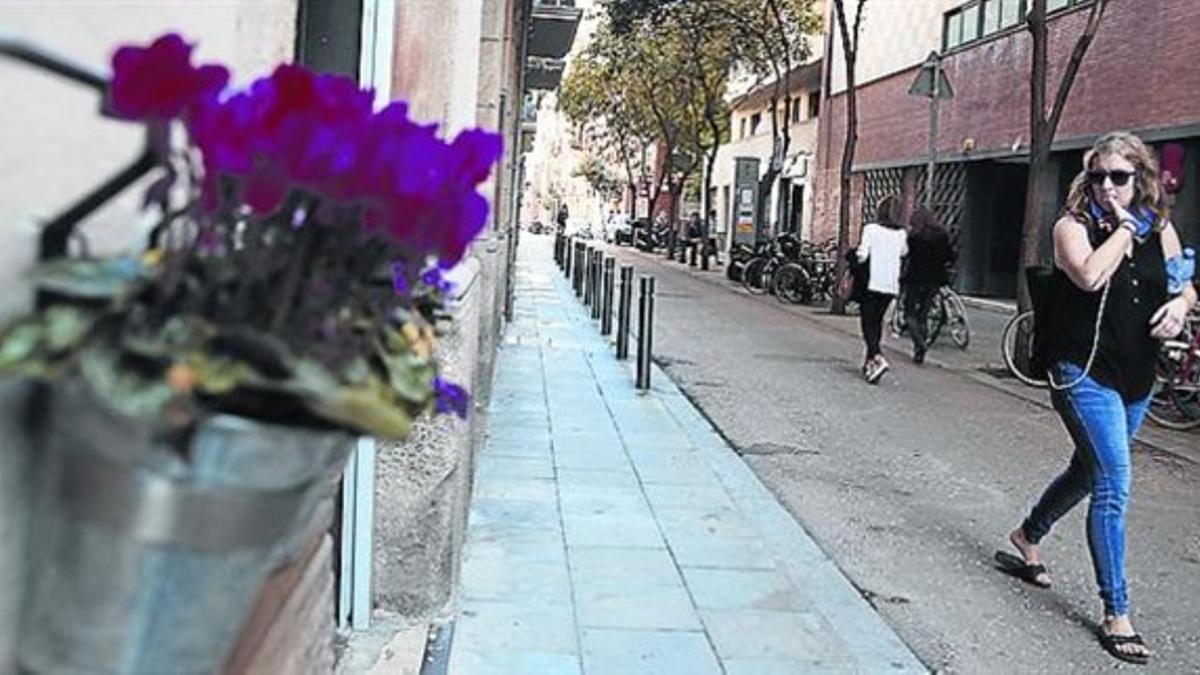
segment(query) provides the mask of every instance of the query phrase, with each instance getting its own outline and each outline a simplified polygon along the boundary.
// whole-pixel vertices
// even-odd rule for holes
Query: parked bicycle
[[[1152,421],[1166,428],[1180,430],[1200,428],[1200,314],[1193,310],[1183,333],[1178,338],[1164,341],[1156,365],[1156,379],[1147,415]]]
[[[1200,313],[1193,311],[1183,332],[1178,338],[1163,342],[1156,366],[1156,378],[1147,415],[1154,423],[1166,428],[1180,430],[1200,428]],[[1003,358],[1008,371],[1027,386],[1044,388],[1048,386],[1043,374],[1031,374],[1026,368],[1032,357],[1033,311],[1025,311],[1011,318],[1003,331],[1001,345]]]
[[[968,348],[970,341],[970,330],[965,305],[960,295],[949,286],[941,286],[933,299],[927,318],[927,346],[932,346],[945,328],[955,345],[964,351]],[[903,291],[892,304],[888,321],[893,337],[899,337],[905,334],[907,330],[904,308],[904,296]]]

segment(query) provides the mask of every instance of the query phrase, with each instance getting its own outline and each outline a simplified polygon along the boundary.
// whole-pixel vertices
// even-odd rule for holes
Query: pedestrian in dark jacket
[[[913,344],[913,361],[918,364],[923,363],[928,345],[927,321],[931,306],[941,286],[947,283],[949,270],[954,260],[954,255],[947,232],[942,228],[935,215],[926,207],[917,207],[910,220],[910,231],[907,239],[908,247],[907,265],[902,280],[903,285],[905,322]]]

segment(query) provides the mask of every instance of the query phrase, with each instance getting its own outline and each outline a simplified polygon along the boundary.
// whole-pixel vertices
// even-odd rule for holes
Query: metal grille
[[[904,171],[903,167],[884,169],[871,170],[864,173],[864,190],[862,204],[862,222],[865,224],[876,220],[876,207],[882,198],[890,194],[897,196],[901,195]]]
[[[938,164],[936,168],[936,177],[933,194],[928,204],[942,225],[950,235],[951,241],[957,244],[964,218],[966,204],[967,178],[966,165],[960,162]],[[925,192],[926,168],[922,166],[917,169],[917,178],[916,183],[919,187],[918,195],[924,196]]]

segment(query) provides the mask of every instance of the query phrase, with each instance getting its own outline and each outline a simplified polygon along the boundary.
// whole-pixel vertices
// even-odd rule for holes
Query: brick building
[[[924,183],[929,127],[929,99],[910,96],[908,90],[927,54],[938,50],[955,98],[941,102],[936,143],[939,158],[932,204],[959,239],[959,289],[974,294],[1011,297],[1015,288],[1028,161],[1030,38],[1024,24],[1025,0],[914,0],[902,3],[868,3],[862,31],[859,67],[859,135],[852,191],[852,221],[856,230],[877,198],[888,192],[902,192],[909,207],[918,199]],[[1200,71],[1188,56],[1200,52],[1200,4],[1192,0],[1112,0],[1076,80],[1055,139],[1053,162],[1058,178],[1043,199],[1048,224],[1061,204],[1069,182],[1079,169],[1082,153],[1100,134],[1119,129],[1133,131],[1149,142],[1183,178],[1175,195],[1174,219],[1190,242],[1200,238],[1200,190],[1196,185],[1200,162]],[[845,132],[845,79],[839,49],[835,49],[826,73],[832,94],[822,112],[819,139],[815,239],[836,232],[838,177]],[[1050,100],[1091,7],[1088,0],[1048,0],[1049,96]]]

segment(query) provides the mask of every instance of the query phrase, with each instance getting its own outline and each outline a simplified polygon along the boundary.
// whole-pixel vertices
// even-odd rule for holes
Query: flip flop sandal
[[[1133,644],[1145,647],[1143,639],[1139,634],[1127,635],[1115,635],[1106,633],[1102,629],[1098,631],[1100,643],[1110,655],[1120,660],[1133,664],[1144,665],[1149,662],[1149,655],[1138,653],[1129,653],[1119,650],[1120,645]]]
[[[1001,566],[1000,570],[1038,588],[1050,588],[1051,583],[1038,581],[1038,577],[1044,574],[1049,574],[1047,566],[1040,564],[1028,564],[1021,558],[1004,551],[998,551],[995,555],[995,559]]]

